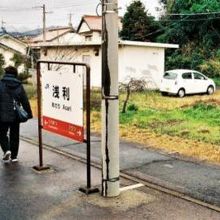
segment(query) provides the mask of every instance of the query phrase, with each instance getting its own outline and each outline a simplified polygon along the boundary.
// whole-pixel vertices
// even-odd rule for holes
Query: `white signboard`
[[[74,73],[71,71],[67,71],[59,70],[61,71],[42,70],[41,74],[42,90],[42,105],[43,127],[45,129],[54,132],[73,139],[83,142],[83,79],[83,75],[80,73]]]

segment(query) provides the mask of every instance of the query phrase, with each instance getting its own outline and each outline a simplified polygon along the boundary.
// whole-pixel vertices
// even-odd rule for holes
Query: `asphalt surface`
[[[114,219],[127,220],[131,219],[140,220],[144,219],[153,220],[219,220],[220,213],[198,205],[171,196],[148,188],[144,186],[131,190],[125,190],[125,186],[130,186],[135,183],[121,178],[121,192],[119,196],[115,198],[104,198],[98,193],[87,196],[79,191],[79,187],[85,186],[86,180],[86,165],[81,162],[44,149],[44,158],[46,162],[50,167],[50,171],[38,172],[32,169],[33,166],[38,165],[38,149],[35,145],[22,141],[20,143],[19,162],[15,163],[5,164],[1,163],[0,170],[0,220],[73,220],[77,219],[82,220],[86,219],[93,220],[105,219],[114,220]],[[100,170],[92,167],[92,186],[100,188],[101,179]]]
[[[150,150],[134,144],[124,142],[120,142],[120,170],[127,174],[152,182],[165,187],[188,195],[201,201],[207,202],[210,204],[220,207],[220,166],[207,164],[208,163],[201,163],[184,160],[173,157],[173,155],[166,155],[162,153]],[[86,158],[86,145],[77,143],[72,140],[63,137],[43,130],[43,143],[71,154]],[[21,136],[36,142],[38,141],[37,120],[34,119],[22,125],[21,132]],[[91,160],[96,163],[100,163],[101,156],[100,143],[101,145],[100,137],[92,136],[91,141]]]

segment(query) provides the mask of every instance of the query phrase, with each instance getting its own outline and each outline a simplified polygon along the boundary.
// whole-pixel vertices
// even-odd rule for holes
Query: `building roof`
[[[77,29],[77,33],[79,31],[83,23],[85,22],[90,30],[93,31],[101,31],[102,29],[102,18],[101,16],[89,15],[84,15],[81,19],[80,23]]]
[[[6,49],[4,50],[8,50],[11,51],[15,53],[22,54],[21,52],[10,47],[2,43],[0,43],[0,47]]]
[[[22,44],[23,46],[27,46],[27,44],[19,39],[7,33],[4,33],[0,34],[0,42],[1,40],[1,39],[6,38],[10,38],[12,40],[16,41],[18,43]]]
[[[59,28],[56,28],[50,29],[46,31],[46,41],[49,42],[53,40],[66,34],[67,33],[74,32],[74,29],[71,27],[63,27]],[[43,33],[41,34],[36,37],[32,38],[31,42],[34,43],[43,42]]]
[[[102,30],[102,16],[90,15],[84,15],[81,19],[80,23],[77,29],[77,31],[78,33],[83,23],[85,22],[90,30],[91,31],[97,31],[101,32]],[[122,27],[121,18],[122,17],[117,17],[119,18],[119,26],[118,24],[119,29],[120,31]]]

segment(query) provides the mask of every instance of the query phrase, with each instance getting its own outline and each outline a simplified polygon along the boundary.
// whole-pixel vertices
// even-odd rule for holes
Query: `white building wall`
[[[144,79],[147,83],[147,87],[151,89],[159,88],[160,83],[164,70],[165,48],[148,47],[144,47],[130,46],[125,45],[119,47],[119,82],[126,82],[129,78],[133,77],[137,79]],[[91,85],[94,87],[101,87],[101,49],[93,46],[94,47],[77,47],[79,48],[71,47],[66,47],[48,48],[45,54],[45,49],[41,49],[41,59],[46,60],[50,60],[80,62],[85,62],[89,64],[91,68]]]
[[[81,62],[85,62],[85,61],[84,57],[87,56],[91,57],[90,58],[88,63],[86,64],[89,64],[91,69],[91,83],[92,87],[101,87],[101,50],[100,48],[94,49],[96,48],[88,48],[87,51],[82,49],[80,50],[82,51],[81,54],[82,54],[81,57],[82,57]]]
[[[45,49],[41,49],[41,58],[39,59],[46,60],[56,61],[77,62],[84,62],[90,65],[91,71],[91,85],[94,87],[100,87],[101,85],[101,53],[100,48],[88,47],[79,48],[69,47],[56,47],[58,48],[51,47],[53,48],[48,48],[46,53]],[[97,54],[97,50],[98,48],[98,56],[94,55]]]
[[[162,77],[164,71],[165,59],[165,49],[163,48],[149,47],[125,46],[121,45],[119,49],[119,80],[120,82],[124,82],[130,78],[132,77],[138,79],[144,79],[147,83],[147,87],[150,88],[154,89],[159,88],[159,87]]]
[[[79,56],[80,53],[79,52],[77,48],[69,47],[64,47],[56,46],[58,47],[41,48],[40,57],[40,59],[45,60],[61,61],[72,62],[70,61],[75,62],[80,61]]]
[[[101,32],[98,31],[94,31],[92,37],[92,41],[95,42],[101,42]]]

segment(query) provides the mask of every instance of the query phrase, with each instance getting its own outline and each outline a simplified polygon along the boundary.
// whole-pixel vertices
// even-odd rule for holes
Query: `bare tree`
[[[120,83],[119,86],[119,90],[121,90],[126,92],[126,97],[123,104],[122,113],[125,113],[126,112],[127,104],[129,100],[131,92],[144,91],[146,88],[146,81],[141,79],[130,78],[130,80],[126,83]]]

